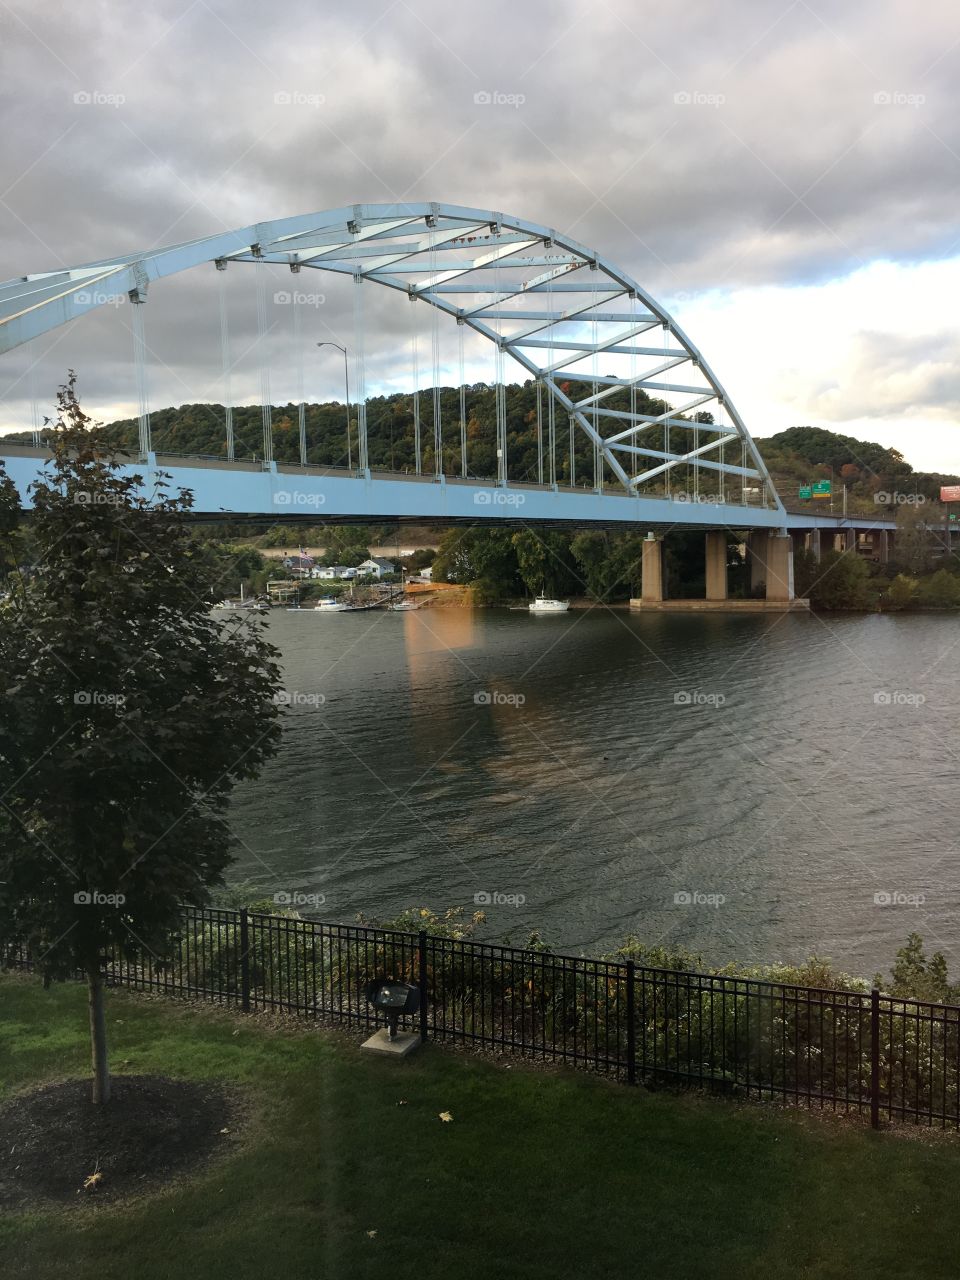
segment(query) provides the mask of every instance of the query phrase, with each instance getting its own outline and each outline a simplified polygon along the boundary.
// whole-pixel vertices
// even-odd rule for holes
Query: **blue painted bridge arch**
[[[537,383],[562,421],[588,438],[604,478],[595,490],[509,484],[505,451],[495,485],[477,485],[464,477],[385,475],[371,472],[366,458],[362,354],[354,369],[361,445],[356,473],[274,465],[271,429],[265,426],[263,460],[258,466],[222,460],[156,458],[145,408],[141,412],[141,457],[132,464],[152,486],[158,467],[175,472],[177,484],[193,490],[198,510],[283,516],[283,505],[335,518],[352,514],[426,518],[502,518],[523,512],[523,518],[772,528],[786,525],[786,513],[757,448],[729,395],[704,357],[670,314],[645,289],[606,257],[553,229],[501,212],[436,203],[358,205],[262,222],[175,245],[17,277],[0,285],[0,354],[104,306],[121,291],[141,305],[165,278],[190,270],[247,264],[339,273],[360,285],[378,284],[424,302],[484,339]],[[0,442],[0,450],[24,493],[41,459]],[[692,489],[678,491],[676,478],[693,476]],[[701,504],[701,481],[717,500]],[[651,413],[648,396],[667,407]]]

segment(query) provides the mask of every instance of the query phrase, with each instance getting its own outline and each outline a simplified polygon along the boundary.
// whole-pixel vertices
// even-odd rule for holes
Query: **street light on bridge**
[[[352,472],[352,453],[350,423],[350,406],[348,360],[347,348],[333,341],[322,341],[315,344],[320,348],[327,346],[331,346],[342,352],[344,359],[346,408],[347,422],[348,467]]]

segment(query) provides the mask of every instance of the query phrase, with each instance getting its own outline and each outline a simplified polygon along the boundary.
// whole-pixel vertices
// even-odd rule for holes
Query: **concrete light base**
[[[387,1028],[382,1028],[364,1042],[360,1047],[364,1050],[391,1057],[405,1057],[416,1051],[420,1046],[421,1042],[419,1034],[407,1032],[399,1032],[397,1038],[391,1041],[389,1037],[389,1032]]]
[[[699,612],[703,611],[718,612],[783,612],[790,611],[805,612],[809,611],[809,600],[805,598],[796,598],[782,601],[761,599],[721,600],[692,599],[652,601],[632,597],[629,602],[631,610],[651,612]]]

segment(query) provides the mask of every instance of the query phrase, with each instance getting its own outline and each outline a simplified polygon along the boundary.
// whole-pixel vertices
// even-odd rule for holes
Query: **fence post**
[[[419,932],[418,947],[418,972],[420,999],[419,1020],[420,1038],[422,1043],[426,1043],[428,1038],[427,1019],[427,935],[426,930],[422,929]]]
[[[240,934],[240,964],[241,986],[241,1007],[244,1012],[250,1012],[250,981],[248,913],[247,908],[241,908],[239,912]]]
[[[880,1051],[879,1044],[880,1024],[879,991],[875,986],[871,991],[871,1082],[870,1086],[871,1106],[871,1124],[873,1129],[878,1129],[880,1122],[879,1116],[880,1110],[879,1085],[880,1075]]]
[[[627,1032],[627,1085],[636,1085],[635,1000],[635,962],[628,958],[626,966],[627,971],[626,976]]]

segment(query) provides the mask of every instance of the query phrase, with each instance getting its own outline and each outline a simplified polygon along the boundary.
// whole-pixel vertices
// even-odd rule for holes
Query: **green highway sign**
[[[831,480],[819,480],[812,485],[812,496],[815,498],[831,497]]]
[[[811,488],[808,484],[804,486],[800,486],[799,491],[799,498],[802,499],[807,500],[811,498]]]

